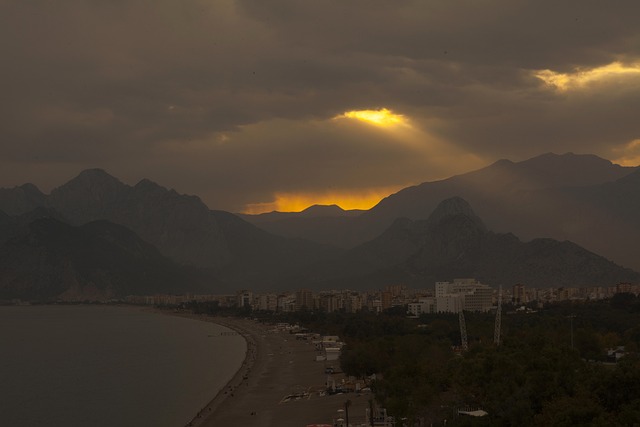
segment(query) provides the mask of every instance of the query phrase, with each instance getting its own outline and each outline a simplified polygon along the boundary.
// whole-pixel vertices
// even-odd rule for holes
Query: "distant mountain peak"
[[[117,179],[111,175],[104,170],[105,169],[97,168],[89,168],[91,169],[86,169],[80,172],[77,178],[91,178],[96,179],[94,178],[102,179],[106,178],[107,179]]]
[[[568,152],[563,154],[559,154],[552,152],[547,152],[533,157],[533,159],[538,158],[550,158],[565,157],[569,157],[574,156],[576,155],[572,152]]]
[[[335,204],[327,205],[315,204],[311,206],[310,206],[303,210],[303,212],[305,211],[309,211],[321,209],[329,209],[343,211],[343,209],[337,205]]]
[[[514,164],[514,162],[508,159],[502,159],[498,160],[491,165],[492,166],[496,167],[497,166],[510,166]]]
[[[477,216],[468,202],[462,198],[456,196],[444,200],[438,204],[436,208],[428,218],[428,222],[433,225],[438,225],[446,218],[454,216],[464,216],[471,220],[483,229],[486,228],[485,227],[481,219]]]
[[[460,197],[456,196],[449,198],[445,199],[439,203],[437,207],[434,211],[431,216],[434,219],[441,216],[462,214],[469,215],[475,215],[470,205],[467,201]]]
[[[548,152],[518,163],[523,165],[530,164],[542,164],[546,165],[553,164],[564,164],[587,165],[600,165],[607,166],[613,163],[609,160],[605,159],[593,154],[578,154],[571,152],[567,152],[563,154],[557,154],[552,152]]]
[[[101,169],[89,169],[83,171],[77,176],[63,185],[52,190],[49,199],[50,205],[63,213],[65,217],[75,223],[85,222],[89,218],[104,218],[110,208],[125,194],[130,190],[128,186]]]
[[[164,187],[146,178],[145,178],[141,180],[133,187],[137,190],[154,191],[161,190],[166,191],[168,190]]]
[[[320,205],[316,204],[309,207],[300,212],[301,214],[306,217],[336,216],[344,215],[345,212],[342,208],[335,204],[329,205]]]
[[[114,187],[126,187],[123,183],[102,169],[95,168],[93,169],[88,169],[84,170],[78,175],[60,187],[54,190],[54,192],[61,189],[78,188],[107,187],[105,186]]]
[[[32,210],[37,207],[46,205],[46,196],[34,185],[29,183],[9,189],[0,188],[0,209],[9,215],[18,215]]]
[[[31,183],[26,183],[19,186],[19,188],[23,190],[26,194],[32,194],[43,195],[43,194],[37,186]]]

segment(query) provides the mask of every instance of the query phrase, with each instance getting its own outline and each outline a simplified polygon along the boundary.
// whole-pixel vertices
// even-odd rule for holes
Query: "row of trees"
[[[406,309],[401,307],[378,314],[364,311],[356,314],[303,311],[292,313],[249,313],[253,317],[264,321],[298,323],[316,332],[341,336],[347,344],[341,356],[341,368],[346,374],[361,377],[378,374],[373,387],[378,403],[399,419],[406,419],[407,425],[442,425],[447,419],[447,425],[527,426],[532,425],[555,426],[593,425],[597,426],[640,425],[640,359],[637,354],[640,348],[640,300],[631,294],[619,294],[610,300],[554,305],[535,313],[507,313],[511,308],[504,307],[502,344],[496,348],[493,343],[494,313],[466,313],[469,352],[457,353],[452,349],[461,343],[457,316],[449,314],[422,315],[419,319],[406,318]],[[189,308],[210,314],[247,315],[246,309],[223,309],[205,304]],[[628,354],[616,364],[607,363],[606,348],[624,346]],[[480,418],[458,416],[458,409],[467,407],[484,409],[490,415]]]
[[[640,360],[637,355],[640,342],[640,317],[636,297],[626,295],[609,301],[558,305],[533,314],[513,314],[504,316],[502,345],[496,349],[492,339],[494,314],[471,314],[467,316],[470,350],[459,355],[450,348],[460,342],[456,316],[424,315],[413,329],[398,333],[359,338],[347,338],[348,345],[343,354],[342,367],[346,373],[361,376],[375,372],[382,374],[374,387],[378,402],[399,418],[406,418],[408,423],[441,424],[448,419],[448,425],[561,426],[589,425],[600,426],[634,425],[640,423]],[[607,363],[606,348],[625,345],[628,354],[616,364]],[[490,415],[480,418],[457,416],[458,408],[483,408]]]

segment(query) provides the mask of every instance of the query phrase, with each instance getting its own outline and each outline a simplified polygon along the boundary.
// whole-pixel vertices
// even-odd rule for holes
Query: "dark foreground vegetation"
[[[612,300],[554,305],[534,313],[509,313],[506,306],[503,316],[501,345],[496,347],[493,342],[495,313],[483,314],[466,313],[469,348],[468,352],[456,352],[452,348],[460,344],[458,317],[454,315],[424,315],[418,319],[407,319],[404,308],[396,308],[378,315],[364,311],[356,314],[312,312],[306,311],[284,314],[254,313],[250,315],[265,321],[283,321],[301,324],[316,332],[339,335],[347,343],[341,358],[341,367],[346,374],[361,377],[377,374],[373,387],[378,403],[407,425],[445,425],[468,426],[573,426],[582,425],[605,426],[640,426],[640,300],[631,294],[618,294]],[[477,418],[458,415],[458,409],[483,409],[489,415]],[[615,363],[606,350],[624,345],[624,355]],[[212,306],[201,305],[190,307],[197,311],[222,314]],[[248,314],[248,311],[237,310],[226,314]]]

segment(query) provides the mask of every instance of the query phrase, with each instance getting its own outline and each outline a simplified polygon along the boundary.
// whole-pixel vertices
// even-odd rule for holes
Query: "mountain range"
[[[0,240],[17,233],[15,223],[22,223],[35,212],[44,213],[71,226],[80,227],[95,221],[105,221],[125,227],[158,250],[160,254],[178,264],[197,268],[203,277],[210,277],[208,290],[229,291],[250,283],[258,283],[260,287],[270,286],[306,265],[319,259],[329,252],[328,247],[303,240],[272,235],[227,212],[210,210],[198,197],[179,194],[145,179],[133,186],[127,185],[100,169],[90,169],[82,172],[75,178],[46,195],[30,184],[0,191]],[[181,292],[185,287],[176,287],[175,292]],[[200,285],[188,289],[203,290]],[[13,227],[8,219],[15,218]],[[7,257],[2,257],[0,263],[6,262]]]
[[[54,299],[103,298],[160,292],[195,292],[222,293],[244,288],[263,290],[342,287],[354,289],[374,288],[395,282],[422,287],[457,277],[475,277],[492,285],[523,283],[534,286],[602,285],[640,281],[640,275],[609,260],[640,269],[634,246],[640,236],[640,169],[618,166],[594,155],[547,154],[522,162],[499,161],[483,169],[440,181],[424,183],[393,194],[368,211],[344,211],[337,206],[314,206],[302,212],[241,215],[210,209],[198,197],[181,194],[145,179],[130,187],[101,169],[89,169],[47,195],[31,184],[0,190],[0,298]]]
[[[454,197],[441,202],[426,220],[398,219],[378,237],[364,243],[329,261],[316,266],[312,274],[317,287],[348,287],[362,289],[377,288],[390,283],[404,283],[418,288],[448,278],[475,277],[486,283],[510,285],[522,282],[534,287],[561,287],[626,282],[636,283],[640,281],[640,274],[622,267],[571,242],[544,238],[523,242],[511,233],[496,233],[489,230],[464,199]]]
[[[278,214],[242,215],[244,219],[268,231],[291,237],[298,237],[346,248],[350,248],[375,238],[398,218],[425,220],[442,200],[452,197],[462,197],[470,203],[489,228],[497,232],[513,233],[526,240],[544,237],[560,240],[569,240],[628,267],[640,270],[640,259],[636,247],[640,236],[640,169],[636,167],[623,167],[593,155],[579,155],[571,153],[560,155],[549,153],[520,162],[500,160],[485,168],[439,181],[429,182],[406,188],[387,197],[371,209],[357,216],[348,215],[305,218],[301,216],[283,219]]]

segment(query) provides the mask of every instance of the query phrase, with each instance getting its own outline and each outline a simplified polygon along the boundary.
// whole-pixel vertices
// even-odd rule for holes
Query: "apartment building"
[[[435,288],[436,308],[437,312],[450,312],[455,313],[461,310],[486,312],[492,309],[493,303],[493,290],[490,286],[479,283],[476,279],[468,278],[463,279],[456,279],[452,282],[436,282]]]

